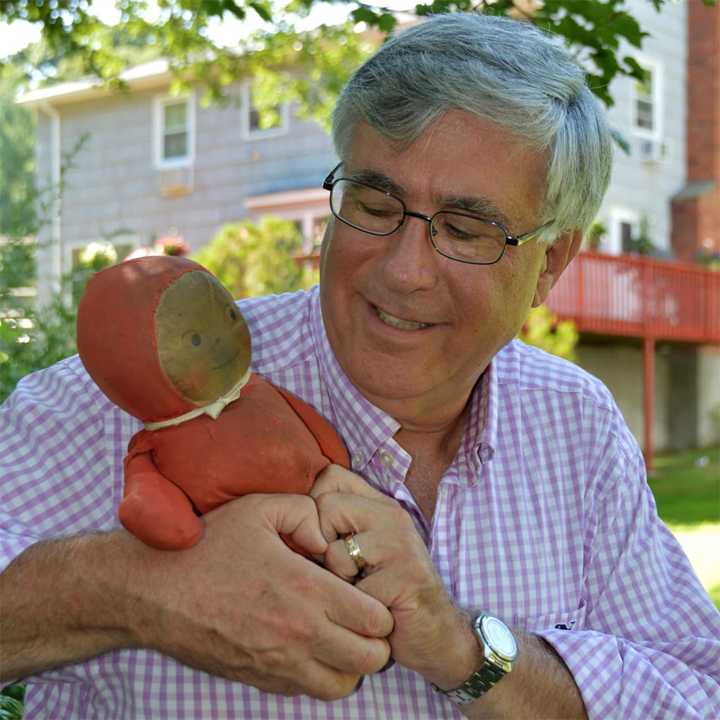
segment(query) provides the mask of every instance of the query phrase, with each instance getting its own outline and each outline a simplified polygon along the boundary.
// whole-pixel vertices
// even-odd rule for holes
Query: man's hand
[[[154,648],[196,668],[272,692],[287,694],[306,694],[329,701],[352,693],[362,675],[380,670],[390,655],[386,637],[392,629],[392,616],[381,603],[306,558],[290,550],[279,534],[313,554],[322,554],[327,547],[318,526],[316,505],[310,497],[291,495],[250,495],[226,504],[204,516],[205,534],[196,547],[176,553],[151,549],[132,538],[135,558],[144,566],[137,583],[129,579],[140,612],[134,620],[137,644]]]
[[[440,687],[451,688],[460,685],[479,664],[481,659],[479,647],[471,632],[469,619],[454,606],[408,513],[394,500],[373,489],[360,477],[337,466],[330,466],[318,479],[311,492],[317,503],[323,533],[329,544],[325,557],[326,568],[349,580],[359,574],[342,538],[352,532],[368,565],[355,586],[383,603],[393,613],[394,629],[389,638],[394,659],[402,665],[416,671]]]

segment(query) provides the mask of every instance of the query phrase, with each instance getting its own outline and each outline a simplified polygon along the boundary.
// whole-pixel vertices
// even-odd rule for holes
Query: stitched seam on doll
[[[238,399],[242,389],[248,383],[251,373],[251,369],[249,368],[238,382],[227,393],[208,405],[200,407],[176,417],[162,421],[147,423],[144,424],[145,429],[151,431],[157,430],[168,427],[176,426],[183,423],[205,414],[209,416],[213,419],[217,418],[227,405]]]

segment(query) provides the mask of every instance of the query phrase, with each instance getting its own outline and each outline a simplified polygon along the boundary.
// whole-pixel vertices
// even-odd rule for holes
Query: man
[[[234,501],[205,516],[205,536],[191,551],[155,552],[117,528],[122,456],[137,423],[107,403],[73,358],[25,380],[2,413],[3,553],[8,567],[1,577],[5,677],[31,676],[27,704],[29,717],[98,718],[426,718],[480,717],[703,718],[720,710],[720,619],[671,535],[657,517],[638,448],[604,386],[573,366],[513,340],[530,307],[541,303],[575,254],[607,187],[611,153],[608,129],[578,67],[552,42],[528,25],[473,15],[435,17],[389,43],[348,83],[334,116],[334,138],[341,163],[326,178],[333,215],[323,244],[320,290],[241,303],[253,336],[255,370],[312,403],[339,430],[352,456],[352,472],[331,466],[308,498],[253,496]],[[277,533],[316,542],[320,527],[326,540],[325,570],[288,551]],[[391,653],[396,663],[379,672]]]

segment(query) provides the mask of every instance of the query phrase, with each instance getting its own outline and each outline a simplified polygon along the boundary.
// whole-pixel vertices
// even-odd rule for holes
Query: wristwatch
[[[498,618],[488,614],[481,614],[474,619],[472,625],[474,633],[483,651],[483,664],[459,687],[449,690],[443,690],[435,686],[436,690],[446,695],[449,699],[458,704],[468,704],[474,701],[490,689],[506,674],[511,671],[518,656],[518,646],[515,638],[508,626]]]

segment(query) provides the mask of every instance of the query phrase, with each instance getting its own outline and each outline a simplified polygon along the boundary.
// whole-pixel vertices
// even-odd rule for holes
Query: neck
[[[368,399],[398,421],[401,426],[395,436],[396,441],[413,457],[430,453],[436,457],[452,460],[456,452],[463,434],[466,413],[473,386],[464,392],[455,396],[452,401],[441,402],[436,398],[390,399]]]

